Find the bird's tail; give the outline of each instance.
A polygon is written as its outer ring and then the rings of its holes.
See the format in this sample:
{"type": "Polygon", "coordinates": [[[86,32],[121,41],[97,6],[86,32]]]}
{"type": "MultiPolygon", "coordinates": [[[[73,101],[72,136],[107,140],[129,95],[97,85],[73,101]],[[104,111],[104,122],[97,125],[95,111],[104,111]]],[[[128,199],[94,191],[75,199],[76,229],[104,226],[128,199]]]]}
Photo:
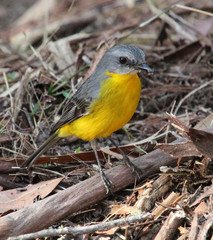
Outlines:
{"type": "Polygon", "coordinates": [[[38,149],[26,160],[25,161],[21,166],[21,168],[26,167],[31,167],[31,166],[39,157],[40,156],[45,152],[54,144],[60,139],[58,136],[58,135],[56,132],[52,134],[38,149]]]}

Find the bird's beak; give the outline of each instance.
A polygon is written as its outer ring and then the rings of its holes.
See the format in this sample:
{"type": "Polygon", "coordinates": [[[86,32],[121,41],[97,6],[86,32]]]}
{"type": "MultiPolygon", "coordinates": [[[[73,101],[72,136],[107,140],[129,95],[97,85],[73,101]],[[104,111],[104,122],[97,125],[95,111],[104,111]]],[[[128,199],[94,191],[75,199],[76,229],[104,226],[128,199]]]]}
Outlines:
{"type": "Polygon", "coordinates": [[[148,66],[146,64],[142,64],[138,66],[138,69],[141,70],[146,71],[148,74],[149,75],[153,74],[153,70],[148,66]]]}

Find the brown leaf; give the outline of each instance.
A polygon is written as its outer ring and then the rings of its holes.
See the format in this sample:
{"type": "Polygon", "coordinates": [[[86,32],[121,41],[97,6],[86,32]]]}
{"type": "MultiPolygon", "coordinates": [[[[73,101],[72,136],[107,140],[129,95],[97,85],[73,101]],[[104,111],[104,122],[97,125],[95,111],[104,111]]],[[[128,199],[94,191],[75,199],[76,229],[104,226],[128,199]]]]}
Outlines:
{"type": "Polygon", "coordinates": [[[139,211],[137,210],[139,209],[134,206],[128,206],[125,204],[121,204],[123,205],[115,205],[111,206],[111,210],[110,214],[118,215],[123,214],[131,214],[133,212],[139,211]]]}
{"type": "Polygon", "coordinates": [[[197,123],[194,128],[195,129],[203,130],[209,127],[211,127],[213,120],[213,113],[211,114],[208,115],[208,116],[197,123]]]}
{"type": "Polygon", "coordinates": [[[208,211],[208,207],[206,203],[203,201],[195,208],[194,212],[200,214],[204,214],[208,211]]]}
{"type": "Polygon", "coordinates": [[[19,188],[0,192],[0,211],[1,213],[12,209],[14,210],[22,208],[32,204],[37,197],[40,196],[38,197],[42,199],[45,197],[55,189],[55,188],[63,178],[58,178],[52,180],[41,182],[37,184],[33,185],[29,185],[28,187],[24,188],[19,188]]]}
{"type": "Polygon", "coordinates": [[[213,134],[208,132],[191,128],[189,128],[189,131],[188,136],[189,136],[191,140],[200,152],[212,159],[213,157],[213,134]]]}
{"type": "Polygon", "coordinates": [[[159,148],[166,153],[175,158],[183,157],[194,156],[202,156],[202,155],[198,149],[195,146],[192,142],[186,142],[184,143],[179,143],[161,144],[157,144],[158,149],[159,148]]]}
{"type": "MultiPolygon", "coordinates": [[[[212,159],[213,153],[213,135],[212,133],[201,130],[198,130],[193,128],[189,128],[182,123],[176,116],[169,114],[167,114],[170,121],[173,127],[174,127],[181,132],[181,133],[185,138],[191,142],[191,145],[189,142],[189,145],[193,150],[195,153],[199,151],[199,152],[208,157],[212,159]],[[196,147],[198,151],[196,151],[195,149],[196,147]]],[[[199,153],[198,155],[196,154],[195,156],[199,156],[199,153]]],[[[187,153],[187,149],[185,149],[186,151],[187,153]]],[[[191,156],[193,155],[188,155],[191,156]]]]}

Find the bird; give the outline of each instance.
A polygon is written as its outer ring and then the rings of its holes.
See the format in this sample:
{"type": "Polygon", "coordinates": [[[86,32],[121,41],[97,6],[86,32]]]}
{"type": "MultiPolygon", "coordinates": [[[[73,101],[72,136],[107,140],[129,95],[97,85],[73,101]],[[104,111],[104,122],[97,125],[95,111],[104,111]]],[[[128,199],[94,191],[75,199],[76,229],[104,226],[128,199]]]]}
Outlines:
{"type": "Polygon", "coordinates": [[[75,136],[85,141],[90,141],[93,150],[99,167],[100,174],[103,180],[108,194],[111,188],[111,182],[102,169],[100,161],[97,152],[97,139],[102,138],[109,138],[122,155],[125,164],[133,169],[139,177],[139,169],[133,164],[122,150],[117,145],[111,136],[114,132],[122,128],[132,117],[136,109],[140,99],[141,91],[141,81],[138,75],[139,71],[145,71],[149,74],[152,74],[152,69],[147,65],[144,52],[139,48],[133,45],[116,45],[108,49],[99,62],[93,73],[80,87],[73,95],[64,106],[61,117],[53,126],[48,138],[29,158],[25,160],[21,167],[30,169],[35,161],[52,146],[58,142],[62,138],[75,136]]]}

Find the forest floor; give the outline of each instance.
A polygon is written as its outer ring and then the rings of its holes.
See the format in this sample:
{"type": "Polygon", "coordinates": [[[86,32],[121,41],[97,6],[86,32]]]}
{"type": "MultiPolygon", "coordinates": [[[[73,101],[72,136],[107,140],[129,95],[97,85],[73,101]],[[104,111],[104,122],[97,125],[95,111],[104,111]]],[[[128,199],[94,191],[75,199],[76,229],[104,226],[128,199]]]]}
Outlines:
{"type": "Polygon", "coordinates": [[[213,2],[209,0],[198,1],[186,0],[174,2],[170,0],[152,1],[143,1],[127,0],[123,1],[103,0],[76,1],[66,0],[61,1],[53,0],[42,0],[36,1],[22,0],[16,1],[2,0],[0,4],[0,215],[0,239],[44,239],[103,239],[180,240],[213,239],[213,169],[212,165],[213,147],[213,2]],[[141,179],[137,181],[134,173],[122,163],[122,157],[108,139],[99,139],[99,153],[104,171],[112,183],[112,194],[108,194],[100,177],[97,162],[89,142],[85,142],[74,137],[61,140],[36,161],[31,170],[18,168],[48,137],[52,127],[60,116],[64,105],[84,81],[91,75],[105,51],[116,44],[129,44],[137,46],[145,52],[147,65],[155,71],[151,77],[144,73],[140,73],[142,84],[141,100],[131,121],[113,135],[113,139],[129,157],[142,171],[141,179]]]}

